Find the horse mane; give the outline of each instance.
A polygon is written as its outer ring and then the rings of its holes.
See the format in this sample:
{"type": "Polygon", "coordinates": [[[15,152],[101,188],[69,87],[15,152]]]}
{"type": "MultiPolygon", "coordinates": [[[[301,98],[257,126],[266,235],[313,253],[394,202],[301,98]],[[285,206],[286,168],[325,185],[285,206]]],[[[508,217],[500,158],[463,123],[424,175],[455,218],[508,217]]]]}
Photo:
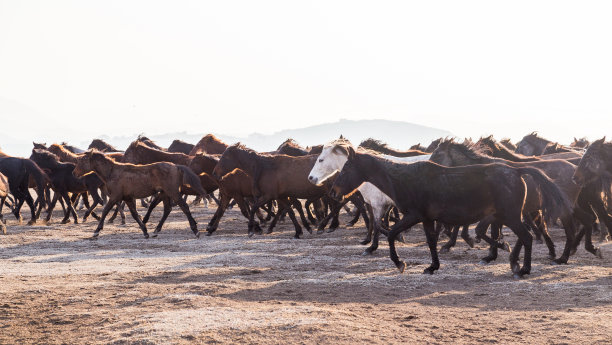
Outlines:
{"type": "Polygon", "coordinates": [[[370,137],[362,141],[359,145],[361,147],[373,149],[383,149],[387,150],[389,149],[388,145],[380,140],[376,139],[370,137]]]}
{"type": "Polygon", "coordinates": [[[531,157],[516,153],[512,151],[504,145],[498,142],[494,139],[492,135],[485,137],[481,137],[477,143],[482,146],[486,153],[488,150],[488,155],[496,158],[500,158],[516,162],[530,160],[538,160],[533,157],[531,157]]]}
{"type": "Polygon", "coordinates": [[[436,150],[447,150],[454,149],[460,152],[472,160],[476,160],[489,159],[491,158],[487,153],[486,147],[478,143],[474,143],[470,141],[465,141],[462,143],[456,142],[454,138],[446,138],[441,140],[436,150]]]}

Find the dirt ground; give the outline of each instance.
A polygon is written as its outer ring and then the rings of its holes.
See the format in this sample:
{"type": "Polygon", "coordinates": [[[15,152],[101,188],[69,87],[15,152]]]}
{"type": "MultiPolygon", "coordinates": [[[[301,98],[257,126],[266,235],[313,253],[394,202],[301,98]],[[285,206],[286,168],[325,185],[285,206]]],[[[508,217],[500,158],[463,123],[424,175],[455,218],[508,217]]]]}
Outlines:
{"type": "MultiPolygon", "coordinates": [[[[97,240],[89,240],[97,222],[92,219],[83,224],[60,225],[60,212],[54,214],[54,223],[50,225],[21,225],[5,210],[9,233],[0,237],[0,344],[168,344],[217,343],[290,344],[421,343],[612,344],[612,243],[600,243],[604,258],[599,259],[580,248],[568,265],[550,266],[545,245],[535,245],[532,274],[523,280],[513,280],[508,263],[508,253],[502,251],[497,262],[481,266],[478,259],[486,255],[484,243],[471,250],[461,239],[450,253],[441,255],[442,268],[432,276],[421,274],[431,261],[421,228],[416,228],[406,236],[407,244],[399,244],[399,256],[409,264],[406,272],[400,275],[389,258],[386,240],[373,256],[361,256],[364,247],[358,244],[365,234],[364,224],[319,235],[306,233],[303,239],[294,240],[290,221],[285,222],[272,234],[246,237],[246,222],[235,208],[227,212],[216,234],[195,239],[183,214],[176,207],[158,238],[145,239],[133,220],[128,218],[127,225],[107,224],[97,240]]],[[[214,210],[200,206],[193,208],[200,229],[204,229],[214,210]]],[[[564,240],[561,229],[551,229],[559,252],[564,240]]],[[[507,240],[516,239],[504,228],[507,240]]],[[[157,221],[162,212],[156,211],[152,221],[157,221]]],[[[342,225],[348,221],[348,215],[342,215],[342,225]]]]}

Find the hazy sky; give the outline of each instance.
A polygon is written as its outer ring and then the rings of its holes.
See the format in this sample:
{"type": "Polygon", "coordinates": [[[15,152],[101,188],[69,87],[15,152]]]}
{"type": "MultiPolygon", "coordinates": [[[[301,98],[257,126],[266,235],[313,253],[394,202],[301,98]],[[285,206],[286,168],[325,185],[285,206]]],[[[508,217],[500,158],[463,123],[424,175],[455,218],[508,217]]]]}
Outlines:
{"type": "Polygon", "coordinates": [[[256,131],[265,133],[344,119],[380,118],[412,122],[449,130],[460,136],[477,136],[490,133],[517,138],[534,129],[553,140],[568,141],[573,135],[596,137],[612,133],[612,1],[329,1],[48,1],[0,1],[0,132],[16,136],[41,137],[47,135],[83,139],[101,134],[122,135],[144,132],[154,134],[174,131],[213,132],[240,135],[256,131]],[[6,119],[12,113],[20,114],[17,119],[6,119]]]}

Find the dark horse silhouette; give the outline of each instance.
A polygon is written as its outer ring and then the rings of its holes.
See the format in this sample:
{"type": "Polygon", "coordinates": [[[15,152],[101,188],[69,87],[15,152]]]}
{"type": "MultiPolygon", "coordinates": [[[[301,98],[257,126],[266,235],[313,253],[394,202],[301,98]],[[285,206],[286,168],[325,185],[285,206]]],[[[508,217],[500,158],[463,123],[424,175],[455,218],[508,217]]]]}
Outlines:
{"type": "Polygon", "coordinates": [[[354,192],[364,181],[370,182],[391,198],[404,216],[392,229],[388,237],[391,259],[402,273],[407,265],[399,259],[395,247],[396,237],[403,231],[418,223],[423,223],[425,233],[432,258],[432,264],[423,272],[431,274],[440,267],[437,249],[437,235],[434,225],[434,220],[447,224],[471,224],[487,218],[506,225],[519,237],[510,257],[510,264],[516,278],[531,272],[532,236],[521,220],[526,190],[522,175],[530,175],[543,191],[542,209],[547,218],[567,214],[571,208],[569,202],[554,183],[540,170],[529,167],[515,168],[502,164],[486,164],[461,167],[445,167],[431,162],[397,163],[365,153],[357,153],[349,146],[349,158],[333,185],[330,193],[332,197],[339,198],[354,192]],[[519,268],[518,260],[523,244],[525,248],[523,267],[519,268]]]}
{"type": "MultiPolygon", "coordinates": [[[[0,173],[4,174],[8,180],[11,193],[15,198],[16,206],[13,212],[17,219],[21,220],[20,210],[24,202],[28,203],[31,213],[31,219],[28,223],[29,225],[34,224],[44,204],[44,191],[46,186],[51,180],[39,166],[30,159],[14,157],[7,157],[5,158],[0,158],[0,173]],[[34,202],[28,190],[30,177],[33,178],[36,184],[38,199],[38,210],[34,207],[34,202]]],[[[0,214],[3,208],[0,205],[0,214]]]]}

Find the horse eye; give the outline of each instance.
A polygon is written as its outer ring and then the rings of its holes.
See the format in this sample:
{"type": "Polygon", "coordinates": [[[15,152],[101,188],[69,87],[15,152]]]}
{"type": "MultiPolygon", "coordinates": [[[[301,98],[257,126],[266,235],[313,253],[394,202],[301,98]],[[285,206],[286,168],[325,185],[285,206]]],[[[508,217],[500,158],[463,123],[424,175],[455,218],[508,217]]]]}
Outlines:
{"type": "Polygon", "coordinates": [[[323,159],[319,159],[318,162],[323,162],[323,159]]]}

